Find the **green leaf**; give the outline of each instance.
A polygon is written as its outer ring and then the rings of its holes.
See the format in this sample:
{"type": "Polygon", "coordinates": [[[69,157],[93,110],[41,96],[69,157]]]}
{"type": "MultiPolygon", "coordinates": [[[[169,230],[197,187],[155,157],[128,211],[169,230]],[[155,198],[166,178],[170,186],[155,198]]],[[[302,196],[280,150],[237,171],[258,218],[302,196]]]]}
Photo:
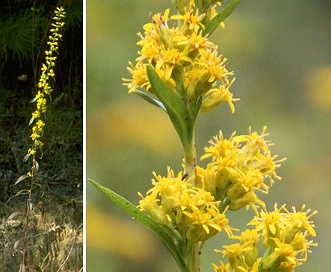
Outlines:
{"type": "Polygon", "coordinates": [[[118,206],[133,218],[145,225],[149,229],[153,231],[159,238],[167,248],[176,261],[182,272],[189,272],[182,257],[180,253],[180,249],[176,245],[175,241],[173,241],[177,239],[172,239],[164,229],[155,221],[146,214],[138,209],[138,208],[129,201],[123,197],[117,194],[113,191],[99,184],[95,181],[88,179],[94,186],[110,199],[118,206]]]}
{"type": "Polygon", "coordinates": [[[23,159],[23,162],[26,162],[29,158],[31,155],[29,152],[28,155],[27,153],[23,159]]]}
{"type": "Polygon", "coordinates": [[[140,90],[136,89],[135,91],[135,95],[136,94],[145,100],[153,105],[158,107],[165,111],[166,111],[166,109],[162,103],[150,94],[140,90]]]}
{"type": "Polygon", "coordinates": [[[188,110],[186,105],[182,99],[177,95],[171,89],[158,75],[152,66],[148,65],[147,68],[147,74],[152,87],[153,91],[162,103],[166,109],[169,116],[181,140],[183,147],[184,147],[190,143],[192,139],[195,120],[192,117],[188,110]]]}
{"type": "Polygon", "coordinates": [[[26,179],[26,178],[30,178],[29,177],[28,175],[23,175],[17,179],[15,183],[16,186],[19,182],[20,182],[26,179]]]}
{"type": "Polygon", "coordinates": [[[33,102],[37,101],[38,97],[34,97],[30,102],[31,103],[35,103],[33,102]]]}
{"type": "Polygon", "coordinates": [[[32,116],[29,121],[28,127],[29,126],[33,123],[33,121],[36,119],[32,116]]]}
{"type": "Polygon", "coordinates": [[[242,0],[233,0],[232,2],[228,4],[225,8],[216,15],[211,21],[207,23],[204,30],[203,31],[203,36],[206,36],[212,34],[212,33],[220,24],[222,22],[230,15],[241,1],[242,0]]]}

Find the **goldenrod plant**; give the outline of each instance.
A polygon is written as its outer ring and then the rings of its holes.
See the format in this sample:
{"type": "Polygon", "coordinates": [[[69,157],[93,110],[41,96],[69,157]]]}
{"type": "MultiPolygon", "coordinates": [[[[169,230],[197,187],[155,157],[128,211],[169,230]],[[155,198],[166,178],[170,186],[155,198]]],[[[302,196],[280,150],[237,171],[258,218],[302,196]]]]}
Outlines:
{"type": "Polygon", "coordinates": [[[274,182],[281,179],[276,172],[285,159],[279,159],[277,155],[271,154],[270,148],[273,144],[268,138],[269,134],[265,126],[259,134],[249,127],[247,135],[238,135],[234,132],[227,140],[220,129],[217,136],[212,138],[200,160],[208,160],[206,167],[200,167],[196,157],[195,124],[199,114],[209,112],[225,101],[233,114],[235,111],[235,102],[240,99],[234,97],[230,90],[235,81],[234,72],[229,69],[227,59],[219,51],[217,45],[212,42],[211,35],[218,26],[225,27],[223,22],[233,11],[241,0],[232,0],[222,10],[221,1],[205,0],[172,0],[177,13],[172,15],[169,9],[151,16],[151,22],[144,25],[142,33],[137,33],[140,38],[138,56],[134,62],[129,62],[130,78],[123,78],[124,85],[128,87],[130,93],[134,93],[165,112],[169,117],[179,137],[184,154],[183,170],[176,174],[169,166],[166,177],[153,172],[152,188],[145,194],[138,192],[141,199],[137,206],[91,179],[90,182],[130,215],[156,233],[175,259],[181,272],[200,272],[200,256],[204,243],[222,230],[235,242],[229,245],[223,245],[223,249],[217,249],[228,261],[221,260],[219,264],[211,264],[215,272],[227,271],[266,272],[277,271],[290,272],[305,262],[312,246],[316,246],[311,237],[315,236],[315,224],[310,218],[317,213],[305,207],[288,209],[285,204],[278,207],[277,203],[271,212],[259,195],[268,194],[274,182]],[[239,231],[228,218],[227,214],[246,207],[254,209],[255,215],[247,225],[247,229],[239,231]]]}
{"type": "Polygon", "coordinates": [[[50,30],[50,34],[47,42],[48,48],[45,52],[45,61],[42,65],[41,70],[41,75],[37,87],[37,92],[35,96],[30,102],[36,104],[36,108],[29,122],[29,126],[32,125],[32,129],[30,137],[32,141],[32,145],[28,150],[28,154],[24,157],[24,161],[28,161],[32,157],[31,170],[26,175],[22,175],[16,182],[16,184],[30,177],[30,186],[27,192],[28,196],[26,210],[26,219],[23,250],[21,251],[22,255],[22,259],[20,271],[25,271],[26,266],[25,264],[25,260],[27,248],[27,240],[29,225],[29,216],[32,203],[31,204],[31,199],[33,188],[38,172],[39,165],[37,161],[37,154],[39,149],[40,154],[40,158],[42,158],[42,150],[43,142],[40,140],[43,135],[45,124],[45,117],[47,110],[47,106],[50,102],[50,95],[53,90],[53,85],[55,81],[55,74],[54,70],[58,53],[59,42],[62,38],[61,32],[65,24],[65,12],[63,7],[57,7],[55,10],[55,14],[53,18],[52,27],[50,30]]]}

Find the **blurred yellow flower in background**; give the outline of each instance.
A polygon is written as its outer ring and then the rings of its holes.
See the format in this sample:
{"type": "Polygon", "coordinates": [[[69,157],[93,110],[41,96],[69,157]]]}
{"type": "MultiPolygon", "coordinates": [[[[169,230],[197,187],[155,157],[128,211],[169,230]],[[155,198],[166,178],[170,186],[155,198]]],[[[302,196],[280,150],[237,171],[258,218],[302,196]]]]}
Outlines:
{"type": "Polygon", "coordinates": [[[90,125],[87,130],[88,139],[94,139],[88,142],[88,154],[95,154],[106,148],[112,148],[113,146],[131,143],[142,145],[162,156],[166,157],[178,149],[177,144],[177,140],[175,132],[173,132],[165,114],[152,107],[146,107],[142,104],[131,101],[126,101],[122,103],[120,102],[115,105],[99,110],[98,115],[89,118],[90,125]]]}
{"type": "Polygon", "coordinates": [[[306,76],[304,80],[307,87],[306,94],[308,99],[313,106],[317,108],[322,110],[331,111],[331,66],[320,66],[311,70],[306,76]]]}

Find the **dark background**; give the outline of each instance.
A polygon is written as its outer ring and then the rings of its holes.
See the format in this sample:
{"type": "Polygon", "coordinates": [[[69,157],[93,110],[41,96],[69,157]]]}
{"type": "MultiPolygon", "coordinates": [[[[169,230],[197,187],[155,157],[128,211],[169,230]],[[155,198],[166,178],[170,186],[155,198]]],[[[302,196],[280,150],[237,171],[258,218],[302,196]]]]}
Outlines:
{"type": "MultiPolygon", "coordinates": [[[[78,181],[81,185],[82,175],[82,144],[83,74],[83,49],[82,2],[78,0],[56,1],[1,1],[0,8],[0,142],[0,168],[1,186],[10,187],[8,192],[3,194],[0,200],[4,201],[21,186],[12,186],[12,180],[29,171],[31,166],[27,163],[23,164],[23,159],[32,143],[30,137],[31,129],[28,125],[32,113],[37,105],[30,102],[37,92],[37,84],[39,80],[41,64],[45,61],[45,52],[48,48],[47,42],[52,19],[56,6],[64,6],[66,13],[66,23],[64,28],[62,41],[59,41],[59,53],[54,71],[56,75],[52,93],[49,98],[48,109],[44,120],[46,124],[42,138],[44,155],[42,161],[39,162],[42,170],[48,176],[60,175],[64,172],[69,181],[68,185],[74,191],[78,181]]],[[[68,192],[76,194],[78,192],[68,192]]]]}
{"type": "Polygon", "coordinates": [[[27,196],[26,192],[30,185],[30,179],[26,179],[15,185],[18,178],[30,171],[32,160],[23,163],[23,159],[32,145],[29,121],[36,108],[36,103],[30,103],[37,93],[37,85],[41,73],[40,69],[45,60],[45,50],[49,50],[47,43],[55,8],[63,6],[66,13],[66,23],[62,32],[63,37],[59,44],[58,56],[55,68],[55,81],[52,86],[53,90],[47,104],[47,112],[43,119],[45,123],[44,132],[41,140],[44,144],[42,151],[38,150],[36,158],[39,164],[39,169],[32,192],[30,206],[26,264],[41,268],[48,266],[47,271],[79,271],[83,265],[82,213],[83,191],[83,1],[76,0],[0,0],[0,219],[0,271],[18,271],[22,257],[20,253],[13,254],[14,248],[23,249],[23,242],[17,243],[24,236],[27,196]]]}

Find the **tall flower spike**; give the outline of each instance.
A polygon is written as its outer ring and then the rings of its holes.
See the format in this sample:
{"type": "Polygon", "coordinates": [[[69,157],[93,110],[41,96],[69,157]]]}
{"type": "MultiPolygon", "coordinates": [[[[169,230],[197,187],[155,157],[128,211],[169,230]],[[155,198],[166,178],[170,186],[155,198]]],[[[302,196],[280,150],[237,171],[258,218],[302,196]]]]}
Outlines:
{"type": "MultiPolygon", "coordinates": [[[[55,16],[53,17],[54,23],[52,23],[52,28],[50,31],[51,34],[47,43],[49,46],[48,50],[45,51],[45,63],[42,63],[41,71],[41,75],[39,81],[37,85],[38,90],[35,98],[31,102],[36,102],[36,110],[32,114],[32,116],[29,122],[29,125],[34,124],[32,128],[32,133],[30,136],[33,142],[32,148],[29,148],[28,153],[24,159],[26,161],[30,155],[35,156],[37,147],[43,147],[43,142],[39,139],[42,137],[45,124],[41,118],[47,112],[48,95],[50,95],[52,91],[52,84],[55,79],[55,74],[54,70],[55,62],[58,57],[53,55],[57,53],[58,47],[58,42],[62,37],[60,32],[64,25],[65,13],[63,7],[57,7],[55,11],[55,16]]],[[[28,175],[31,176],[32,175],[29,171],[28,175]]]]}

